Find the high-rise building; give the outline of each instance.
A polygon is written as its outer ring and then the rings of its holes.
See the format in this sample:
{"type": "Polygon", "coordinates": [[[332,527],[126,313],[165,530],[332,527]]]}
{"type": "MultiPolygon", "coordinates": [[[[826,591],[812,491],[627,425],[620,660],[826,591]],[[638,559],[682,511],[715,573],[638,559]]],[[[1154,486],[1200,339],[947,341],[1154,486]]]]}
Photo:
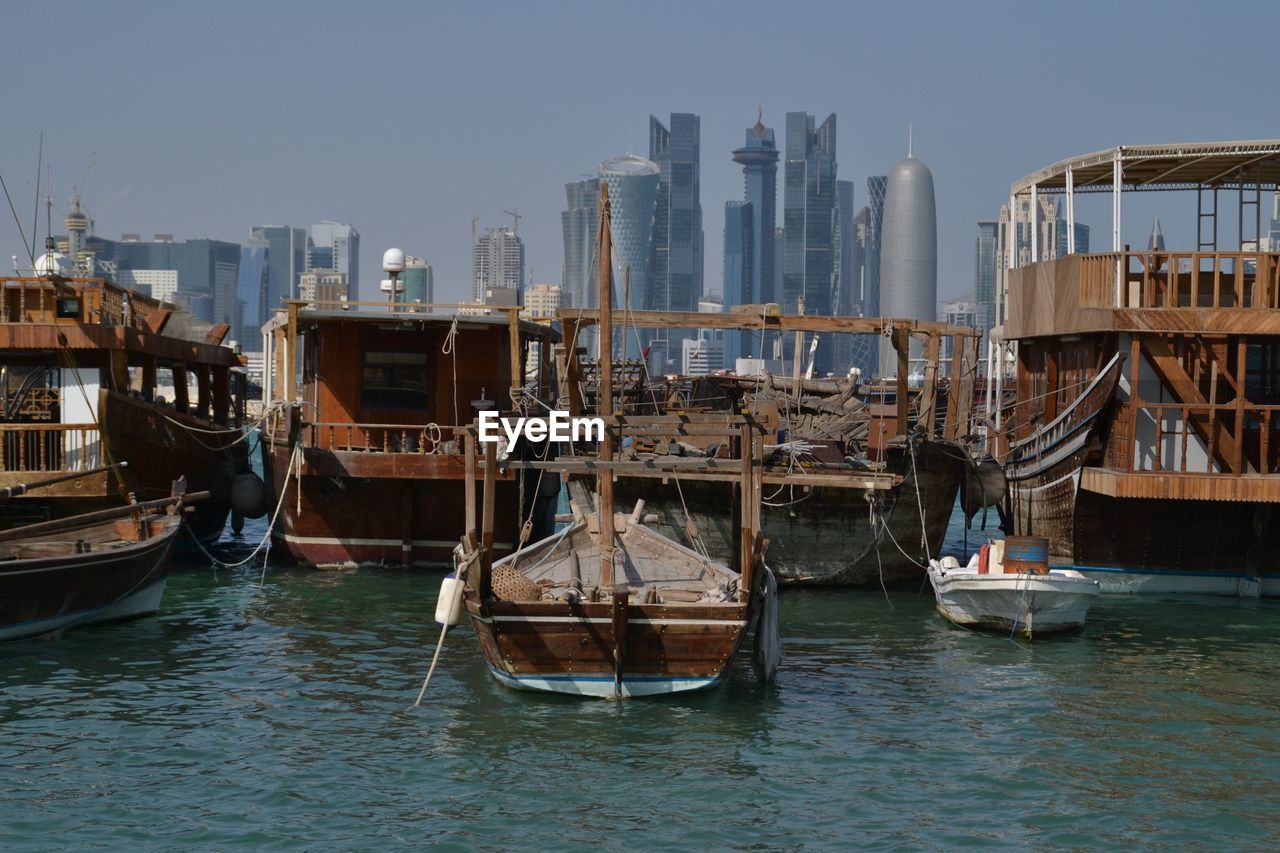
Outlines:
{"type": "MultiPolygon", "coordinates": [[[[887,317],[933,321],[937,312],[937,245],[935,200],[932,174],[924,164],[913,156],[909,146],[908,156],[897,164],[889,174],[886,187],[880,265],[880,306],[882,314],[887,317]]],[[[883,338],[880,348],[880,375],[889,376],[896,372],[897,356],[891,341],[883,338]]],[[[913,356],[920,349],[920,343],[912,341],[913,356]]]]}
{"type": "Polygon", "coordinates": [[[241,251],[241,245],[208,239],[174,240],[171,234],[157,234],[152,241],[144,241],[137,237],[113,241],[94,236],[85,236],[85,252],[101,262],[113,265],[119,280],[130,284],[150,286],[153,293],[167,294],[177,304],[189,309],[200,319],[210,323],[226,323],[235,327],[238,313],[236,290],[241,251]]]}
{"type": "Polygon", "coordinates": [[[252,239],[242,246],[236,289],[238,321],[235,325],[235,336],[245,352],[258,352],[262,350],[261,328],[267,321],[267,296],[269,289],[269,242],[252,239]]]}
{"type": "MultiPolygon", "coordinates": [[[[299,299],[321,303],[335,303],[349,301],[349,281],[346,274],[338,271],[321,269],[304,272],[299,279],[299,299]]],[[[333,309],[332,304],[323,307],[333,309]]]]}
{"type": "MultiPolygon", "coordinates": [[[[996,235],[995,301],[997,306],[994,321],[996,325],[1003,324],[1007,293],[1010,253],[1010,232],[1012,231],[1015,266],[1024,266],[1032,262],[1032,227],[1037,231],[1036,249],[1040,260],[1049,260],[1067,255],[1066,221],[1055,198],[1047,195],[1040,196],[1034,216],[1030,197],[1024,195],[1016,198],[1012,229],[1008,204],[1002,205],[996,235]]],[[[1076,221],[1075,230],[1076,254],[1083,254],[1089,251],[1089,227],[1076,221]]]]}
{"type": "Polygon", "coordinates": [[[496,289],[509,289],[518,292],[523,286],[525,259],[523,242],[513,228],[505,227],[495,227],[489,229],[478,238],[473,248],[473,296],[476,302],[485,301],[486,292],[496,289]]]}
{"type": "Polygon", "coordinates": [[[404,291],[400,298],[405,303],[416,303],[428,305],[434,302],[434,294],[433,271],[432,266],[423,258],[406,255],[404,271],[399,276],[404,285],[404,291]]]}
{"type": "MultiPolygon", "coordinates": [[[[608,185],[611,210],[611,236],[615,266],[613,270],[613,304],[621,308],[627,305],[637,310],[649,308],[654,304],[649,289],[650,234],[652,234],[660,171],[658,165],[642,157],[628,154],[606,160],[600,167],[601,178],[608,185]],[[629,273],[629,294],[625,292],[629,273]]],[[[626,349],[636,355],[634,333],[624,337],[626,349]]],[[[649,346],[651,330],[639,330],[643,346],[649,346]]],[[[661,353],[655,357],[665,360],[666,354],[661,346],[650,351],[661,353]]]]}
{"type": "Polygon", "coordinates": [[[330,270],[343,273],[347,276],[347,286],[350,293],[359,295],[359,234],[351,224],[326,221],[311,226],[309,247],[314,251],[309,257],[307,270],[330,270]],[[310,258],[315,258],[316,264],[310,263],[310,258]],[[328,263],[320,267],[319,263],[328,263]]]}
{"type": "Polygon", "coordinates": [[[561,213],[564,250],[561,302],[566,307],[595,307],[597,302],[598,260],[597,253],[599,190],[599,178],[590,178],[565,184],[567,209],[561,213]]]}
{"type": "Polygon", "coordinates": [[[978,221],[978,235],[975,240],[974,281],[974,295],[978,310],[979,327],[986,331],[990,330],[995,324],[995,308],[997,249],[999,223],[994,221],[978,221]]]}
{"type": "MultiPolygon", "coordinates": [[[[704,375],[724,368],[726,353],[726,333],[724,329],[699,328],[694,331],[693,336],[681,339],[680,370],[682,374],[692,376],[704,375]]],[[[719,313],[724,311],[724,303],[713,294],[708,299],[700,300],[697,307],[698,313],[719,313]]]]}
{"type": "MultiPolygon", "coordinates": [[[[780,155],[776,147],[773,129],[762,125],[762,112],[754,125],[746,130],[746,144],[732,152],[733,161],[743,165],[744,179],[744,200],[752,209],[751,258],[752,281],[749,296],[744,302],[753,304],[777,301],[774,289],[776,271],[773,234],[776,220],[777,162],[780,155]]],[[[735,298],[726,287],[725,298],[729,305],[735,304],[735,298]]]]}
{"type": "MultiPolygon", "coordinates": [[[[872,250],[878,260],[878,246],[871,247],[872,231],[871,206],[863,206],[855,215],[852,222],[853,256],[848,262],[857,278],[855,292],[859,294],[858,306],[860,316],[878,316],[878,303],[872,308],[868,294],[869,283],[873,278],[878,281],[878,266],[873,272],[867,259],[872,250]]],[[[879,350],[879,335],[849,335],[848,357],[847,361],[849,366],[857,369],[860,375],[869,377],[875,374],[878,368],[879,350]]]]}
{"type": "MultiPolygon", "coordinates": [[[[956,326],[981,328],[986,308],[970,295],[939,304],[937,320],[956,326]]],[[[940,376],[950,376],[955,339],[949,336],[943,336],[940,340],[940,350],[938,370],[940,376]]]]}
{"type": "Polygon", "coordinates": [[[649,307],[657,310],[694,311],[703,292],[703,247],[702,210],[700,202],[700,117],[690,113],[671,113],[669,130],[655,116],[650,116],[649,132],[649,159],[659,167],[659,176],[652,229],[652,257],[650,269],[649,307]]]}
{"type": "MultiPolygon", "coordinates": [[[[831,312],[831,294],[834,269],[834,239],[836,163],[836,116],[832,113],[822,125],[815,128],[815,117],[803,112],[791,112],[786,114],[784,212],[785,250],[782,295],[782,307],[785,312],[794,312],[803,296],[806,314],[829,316],[831,312]]],[[[825,370],[820,353],[819,368],[825,370]]]]}
{"type": "MultiPolygon", "coordinates": [[[[854,183],[850,181],[837,181],[833,231],[833,269],[830,308],[832,316],[860,316],[862,311],[861,290],[860,251],[855,239],[854,226],[855,211],[854,202],[854,183]]],[[[831,336],[831,344],[829,370],[842,373],[852,364],[851,335],[840,334],[831,336]]]]}
{"type": "MultiPolygon", "coordinates": [[[[759,301],[753,261],[757,254],[753,246],[756,227],[752,202],[730,201],[725,204],[723,251],[723,291],[725,305],[753,304],[759,301]]],[[[735,330],[725,335],[725,350],[730,358],[749,357],[759,357],[759,334],[735,330]]]]}
{"type": "Polygon", "coordinates": [[[262,315],[263,324],[270,318],[270,313],[283,305],[286,300],[297,298],[298,277],[306,270],[307,237],[305,229],[288,226],[269,225],[250,228],[250,241],[266,242],[268,246],[268,288],[262,303],[265,311],[262,315]]]}
{"type": "Polygon", "coordinates": [[[863,294],[864,316],[881,317],[880,296],[880,264],[883,229],[883,217],[887,176],[869,176],[866,180],[868,195],[868,214],[866,236],[864,242],[863,258],[864,272],[863,294]]]}

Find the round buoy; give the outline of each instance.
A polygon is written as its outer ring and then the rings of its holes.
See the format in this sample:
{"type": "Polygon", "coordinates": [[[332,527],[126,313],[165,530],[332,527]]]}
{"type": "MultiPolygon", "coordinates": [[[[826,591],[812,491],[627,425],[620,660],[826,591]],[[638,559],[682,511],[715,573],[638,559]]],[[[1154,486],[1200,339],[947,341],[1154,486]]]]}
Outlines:
{"type": "Polygon", "coordinates": [[[961,505],[967,519],[971,518],[981,509],[998,506],[1004,500],[1008,486],[1002,467],[993,460],[988,459],[976,465],[967,465],[961,488],[961,505]]]}
{"type": "Polygon", "coordinates": [[[461,615],[464,581],[451,572],[442,580],[435,612],[435,619],[437,623],[446,626],[455,626],[459,623],[461,615]]]}
{"type": "Polygon", "coordinates": [[[269,499],[266,485],[256,473],[246,472],[234,477],[231,484],[230,500],[233,511],[238,511],[246,518],[257,519],[266,515],[269,508],[269,499]]]}
{"type": "Polygon", "coordinates": [[[233,508],[231,512],[231,525],[233,534],[238,535],[242,532],[244,526],[245,520],[243,513],[233,508]]]}

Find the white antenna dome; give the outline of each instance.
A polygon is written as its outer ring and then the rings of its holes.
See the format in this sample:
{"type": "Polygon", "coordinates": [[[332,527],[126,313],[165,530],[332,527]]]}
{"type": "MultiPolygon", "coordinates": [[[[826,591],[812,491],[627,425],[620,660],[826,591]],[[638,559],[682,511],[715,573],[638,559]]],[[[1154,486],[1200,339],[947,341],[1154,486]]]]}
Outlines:
{"type": "Polygon", "coordinates": [[[61,276],[68,276],[74,272],[74,264],[71,259],[60,253],[50,251],[43,254],[36,259],[33,272],[36,277],[61,276]]]}
{"type": "Polygon", "coordinates": [[[390,248],[384,252],[383,256],[382,267],[383,271],[390,274],[403,272],[405,267],[405,255],[402,250],[395,248],[390,248]]]}

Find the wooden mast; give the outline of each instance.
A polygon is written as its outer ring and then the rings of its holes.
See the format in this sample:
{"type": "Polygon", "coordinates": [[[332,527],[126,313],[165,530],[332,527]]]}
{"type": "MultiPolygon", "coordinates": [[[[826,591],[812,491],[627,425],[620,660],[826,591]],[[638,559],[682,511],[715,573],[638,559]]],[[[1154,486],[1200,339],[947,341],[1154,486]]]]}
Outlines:
{"type": "MultiPolygon", "coordinates": [[[[600,339],[599,372],[601,379],[600,397],[597,409],[600,415],[608,417],[613,414],[612,351],[612,283],[611,210],[607,183],[602,181],[600,187],[599,216],[599,273],[600,339]]],[[[614,528],[613,473],[608,465],[597,476],[597,508],[599,516],[601,555],[601,585],[604,590],[613,591],[614,528]]],[[[600,449],[600,458],[607,463],[613,460],[612,437],[606,429],[600,449]]]]}

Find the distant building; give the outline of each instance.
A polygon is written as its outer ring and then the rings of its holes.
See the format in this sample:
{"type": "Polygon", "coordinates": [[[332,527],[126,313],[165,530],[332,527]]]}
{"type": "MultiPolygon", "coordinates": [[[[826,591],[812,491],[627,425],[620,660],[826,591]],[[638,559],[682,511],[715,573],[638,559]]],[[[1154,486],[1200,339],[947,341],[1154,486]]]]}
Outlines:
{"type": "MultiPolygon", "coordinates": [[[[723,247],[723,291],[725,303],[729,305],[753,304],[758,301],[753,264],[755,227],[753,206],[750,202],[730,201],[725,204],[723,247]]],[[[746,357],[758,357],[759,335],[736,331],[728,332],[725,344],[726,351],[731,358],[746,357]]]]}
{"type": "Polygon", "coordinates": [[[694,311],[703,291],[703,249],[702,210],[700,202],[700,117],[690,113],[671,113],[669,130],[654,115],[649,118],[649,159],[659,167],[659,179],[654,212],[652,236],[653,254],[650,265],[650,307],[657,310],[694,311]]]}
{"type": "MultiPolygon", "coordinates": [[[[692,337],[681,339],[681,350],[680,370],[685,375],[693,376],[704,375],[724,368],[726,359],[725,342],[725,329],[698,328],[692,337]]],[[[697,308],[700,313],[721,313],[724,309],[724,303],[712,299],[699,301],[697,308]]]]}
{"type": "Polygon", "coordinates": [[[489,229],[478,238],[473,248],[472,270],[473,280],[473,295],[476,301],[483,301],[486,291],[497,288],[517,291],[523,286],[525,259],[523,242],[511,227],[495,227],[489,229]]]}
{"type": "MultiPolygon", "coordinates": [[[[1049,195],[1039,196],[1036,212],[1033,216],[1030,196],[1018,196],[1011,224],[1008,204],[1002,206],[997,228],[995,287],[996,310],[993,325],[1003,324],[1002,309],[998,306],[1007,305],[1006,301],[1011,250],[1015,259],[1014,266],[1021,267],[1032,262],[1032,230],[1037,231],[1036,246],[1041,261],[1050,260],[1067,255],[1068,245],[1065,219],[1056,200],[1049,195]]],[[[1076,254],[1086,254],[1089,250],[1090,228],[1078,221],[1075,226],[1076,254]]]]}
{"type": "Polygon", "coordinates": [[[250,242],[265,242],[268,247],[268,282],[267,291],[260,300],[262,322],[266,322],[276,308],[282,307],[285,301],[297,297],[298,278],[306,269],[307,236],[305,229],[288,226],[267,225],[250,228],[250,242]]]}
{"type": "MultiPolygon", "coordinates": [[[[932,320],[937,314],[937,247],[936,216],[933,177],[927,166],[914,157],[909,144],[908,156],[893,168],[888,177],[886,188],[880,262],[880,308],[883,316],[919,320],[932,320]]],[[[896,370],[897,356],[891,341],[883,338],[880,347],[880,375],[889,376],[896,370]]],[[[913,340],[911,346],[913,356],[918,355],[922,344],[913,340]]]]}
{"type": "MultiPolygon", "coordinates": [[[[837,181],[833,233],[833,268],[830,312],[834,316],[860,316],[862,312],[860,249],[856,241],[854,227],[855,212],[854,183],[850,181],[837,181]]],[[[828,370],[843,374],[852,363],[852,336],[845,334],[827,336],[832,340],[828,370]]]]}
{"type": "Polygon", "coordinates": [[[349,279],[345,273],[329,270],[314,270],[301,274],[299,284],[299,299],[307,301],[313,301],[319,303],[334,303],[350,301],[349,279]]]}
{"type": "Polygon", "coordinates": [[[565,184],[567,209],[561,213],[564,248],[562,298],[564,307],[595,307],[597,302],[598,258],[596,251],[598,231],[599,178],[590,178],[565,184]]]}
{"type": "Polygon", "coordinates": [[[863,245],[864,292],[863,303],[865,316],[881,316],[880,262],[883,231],[883,218],[887,176],[869,176],[866,180],[868,195],[868,219],[863,245]]]}
{"type": "Polygon", "coordinates": [[[252,239],[242,247],[236,287],[237,309],[239,313],[235,327],[235,336],[245,352],[259,352],[262,348],[261,328],[268,320],[266,300],[269,289],[269,242],[252,239]]]}
{"type": "Polygon", "coordinates": [[[401,300],[406,303],[417,303],[428,305],[434,302],[433,268],[425,259],[406,254],[405,261],[405,268],[399,279],[405,285],[401,300]]]}
{"type": "Polygon", "coordinates": [[[782,306],[785,312],[794,314],[800,298],[804,297],[806,314],[829,316],[834,259],[833,255],[836,169],[836,115],[830,115],[822,125],[815,128],[814,116],[801,112],[791,112],[786,115],[784,178],[784,214],[785,248],[783,279],[782,306]]]}
{"type": "Polygon", "coordinates": [[[151,242],[137,239],[114,241],[94,236],[85,237],[85,252],[96,260],[113,266],[118,281],[128,281],[139,286],[144,285],[179,305],[189,306],[199,319],[212,323],[226,323],[234,327],[238,317],[236,288],[241,252],[239,244],[207,239],[176,241],[171,234],[158,234],[151,242]]]}
{"type": "Polygon", "coordinates": [[[149,295],[153,298],[164,302],[173,303],[178,289],[178,270],[132,269],[118,270],[116,282],[119,286],[149,295]]]}
{"type": "MultiPolygon", "coordinates": [[[[943,302],[938,307],[937,320],[956,326],[981,328],[987,307],[969,295],[959,299],[943,302]]],[[[954,348],[954,339],[949,336],[945,336],[940,339],[940,360],[939,367],[940,375],[949,376],[950,367],[954,348]]]]}
{"type": "MultiPolygon", "coordinates": [[[[743,165],[744,181],[744,203],[749,204],[752,211],[751,238],[751,287],[745,303],[753,304],[777,301],[774,289],[776,275],[775,248],[773,237],[776,219],[777,163],[780,155],[776,147],[773,129],[763,125],[761,112],[754,126],[747,129],[745,145],[732,152],[733,161],[743,165]]],[[[737,304],[734,299],[726,288],[725,297],[728,304],[737,304]]]]}
{"type": "Polygon", "coordinates": [[[346,274],[349,293],[359,294],[359,234],[351,224],[325,221],[311,226],[307,270],[330,270],[346,274]]]}
{"type": "Polygon", "coordinates": [[[995,325],[995,301],[997,274],[997,250],[999,223],[995,221],[978,221],[978,235],[975,240],[974,273],[974,289],[975,301],[978,306],[978,327],[987,332],[995,325]]]}
{"type": "Polygon", "coordinates": [[[534,319],[548,319],[554,317],[561,304],[561,285],[549,283],[538,283],[526,288],[524,301],[521,316],[534,319]]]}
{"type": "MultiPolygon", "coordinates": [[[[606,160],[600,167],[601,178],[608,185],[611,210],[611,236],[615,266],[613,270],[613,305],[623,309],[628,303],[633,309],[640,310],[652,307],[648,266],[660,170],[657,164],[644,158],[628,154],[606,160]],[[625,293],[628,270],[630,278],[629,296],[625,293]]],[[[619,340],[632,354],[636,356],[634,334],[619,340]]],[[[642,344],[648,346],[650,331],[640,330],[642,344]]],[[[665,350],[660,357],[665,359],[665,350]]]]}

